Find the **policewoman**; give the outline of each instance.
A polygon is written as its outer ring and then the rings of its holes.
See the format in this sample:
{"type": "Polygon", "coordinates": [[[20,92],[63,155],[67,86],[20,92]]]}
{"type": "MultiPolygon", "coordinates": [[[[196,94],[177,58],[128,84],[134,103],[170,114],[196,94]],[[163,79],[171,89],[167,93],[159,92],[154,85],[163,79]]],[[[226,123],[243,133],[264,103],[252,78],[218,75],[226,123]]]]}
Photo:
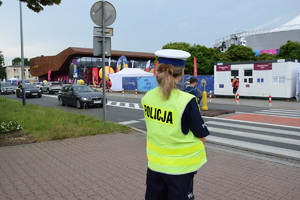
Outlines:
{"type": "Polygon", "coordinates": [[[146,184],[146,200],[190,200],[194,199],[193,190],[193,181],[194,175],[201,166],[207,162],[204,144],[209,132],[200,114],[197,100],[194,95],[175,89],[184,74],[185,60],[191,55],[187,52],[179,50],[166,49],[157,51],[154,54],[159,57],[159,64],[157,67],[157,73],[156,78],[159,86],[145,94],[141,101],[144,109],[144,113],[147,130],[147,150],[148,166],[146,184]]]}

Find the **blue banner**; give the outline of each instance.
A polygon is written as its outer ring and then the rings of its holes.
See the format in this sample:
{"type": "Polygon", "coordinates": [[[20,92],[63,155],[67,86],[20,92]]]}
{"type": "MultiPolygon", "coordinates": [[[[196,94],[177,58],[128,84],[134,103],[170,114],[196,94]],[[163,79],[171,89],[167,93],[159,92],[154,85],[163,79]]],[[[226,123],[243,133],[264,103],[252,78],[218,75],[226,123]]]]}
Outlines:
{"type": "MultiPolygon", "coordinates": [[[[196,77],[198,81],[197,87],[202,93],[204,90],[204,89],[201,84],[201,80],[204,79],[206,80],[206,85],[205,89],[208,94],[209,94],[210,90],[213,94],[214,92],[214,76],[212,75],[204,75],[202,76],[196,76],[196,77]]],[[[185,82],[188,78],[194,77],[195,76],[185,76],[184,79],[185,82]]]]}
{"type": "Polygon", "coordinates": [[[138,84],[138,91],[149,91],[155,88],[156,86],[157,88],[157,84],[156,77],[139,77],[137,78],[138,84]]]}
{"type": "Polygon", "coordinates": [[[124,77],[122,78],[123,84],[124,91],[125,90],[133,90],[137,89],[137,77],[124,77]]]}

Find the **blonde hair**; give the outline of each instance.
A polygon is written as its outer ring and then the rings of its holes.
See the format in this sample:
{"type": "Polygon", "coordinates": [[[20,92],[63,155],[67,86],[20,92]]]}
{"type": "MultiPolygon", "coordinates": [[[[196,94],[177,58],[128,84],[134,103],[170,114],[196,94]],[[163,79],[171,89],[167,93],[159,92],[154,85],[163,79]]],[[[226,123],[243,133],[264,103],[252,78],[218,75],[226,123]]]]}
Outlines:
{"type": "Polygon", "coordinates": [[[173,65],[167,64],[159,64],[157,67],[157,73],[156,77],[158,84],[160,87],[163,97],[163,99],[168,100],[170,96],[172,89],[176,88],[177,83],[175,82],[175,78],[179,76],[182,76],[184,68],[182,67],[174,67],[173,65]]]}

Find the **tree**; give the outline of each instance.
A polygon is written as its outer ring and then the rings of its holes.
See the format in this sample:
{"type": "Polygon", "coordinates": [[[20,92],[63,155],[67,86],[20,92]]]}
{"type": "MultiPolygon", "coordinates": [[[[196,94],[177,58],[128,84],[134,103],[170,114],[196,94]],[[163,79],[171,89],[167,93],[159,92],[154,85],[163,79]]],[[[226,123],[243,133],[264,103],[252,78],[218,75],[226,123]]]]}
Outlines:
{"type": "Polygon", "coordinates": [[[256,60],[255,55],[255,54],[252,49],[252,48],[247,47],[242,45],[238,45],[232,44],[225,53],[227,58],[233,62],[253,61],[256,60]]]}
{"type": "MultiPolygon", "coordinates": [[[[22,63],[21,58],[17,57],[12,60],[12,65],[21,65],[21,61],[22,63]]],[[[30,60],[29,62],[28,58],[24,58],[24,66],[30,66],[30,60]]]]}
{"type": "MultiPolygon", "coordinates": [[[[37,12],[38,13],[44,9],[43,6],[51,6],[55,4],[58,5],[61,3],[61,0],[21,0],[19,1],[27,3],[27,7],[35,12],[37,12]]],[[[2,5],[2,1],[0,0],[0,6],[2,5]]]]}
{"type": "Polygon", "coordinates": [[[277,56],[278,58],[285,59],[291,58],[292,59],[300,59],[300,43],[291,41],[289,40],[286,44],[281,46],[279,50],[279,52],[277,56]]]}
{"type": "Polygon", "coordinates": [[[4,57],[2,53],[2,51],[0,51],[0,79],[3,80],[6,76],[6,75],[3,68],[4,64],[4,57]]]}
{"type": "Polygon", "coordinates": [[[259,54],[257,58],[258,61],[267,60],[275,60],[278,58],[276,57],[278,56],[267,53],[261,53],[263,54],[259,54]]]}

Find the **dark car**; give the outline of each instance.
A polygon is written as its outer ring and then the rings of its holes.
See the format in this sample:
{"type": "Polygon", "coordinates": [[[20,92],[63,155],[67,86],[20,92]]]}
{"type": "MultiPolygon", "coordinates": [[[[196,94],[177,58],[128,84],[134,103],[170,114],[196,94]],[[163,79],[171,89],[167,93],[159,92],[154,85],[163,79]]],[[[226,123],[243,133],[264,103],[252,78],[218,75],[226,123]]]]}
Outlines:
{"type": "MultiPolygon", "coordinates": [[[[42,93],[40,89],[34,85],[32,84],[25,84],[25,93],[26,97],[37,97],[41,98],[42,97],[42,93]]],[[[21,86],[20,84],[16,90],[16,96],[18,97],[22,97],[22,85],[21,86]]]]}
{"type": "Polygon", "coordinates": [[[65,84],[61,89],[58,94],[58,99],[60,107],[61,106],[68,105],[75,106],[79,109],[83,107],[94,106],[103,106],[103,95],[99,92],[97,92],[89,86],[85,85],[84,85],[65,84]]]}
{"type": "Polygon", "coordinates": [[[13,93],[13,94],[15,93],[15,89],[13,85],[9,82],[1,82],[0,85],[0,92],[1,96],[3,94],[9,94],[13,93]]]}

